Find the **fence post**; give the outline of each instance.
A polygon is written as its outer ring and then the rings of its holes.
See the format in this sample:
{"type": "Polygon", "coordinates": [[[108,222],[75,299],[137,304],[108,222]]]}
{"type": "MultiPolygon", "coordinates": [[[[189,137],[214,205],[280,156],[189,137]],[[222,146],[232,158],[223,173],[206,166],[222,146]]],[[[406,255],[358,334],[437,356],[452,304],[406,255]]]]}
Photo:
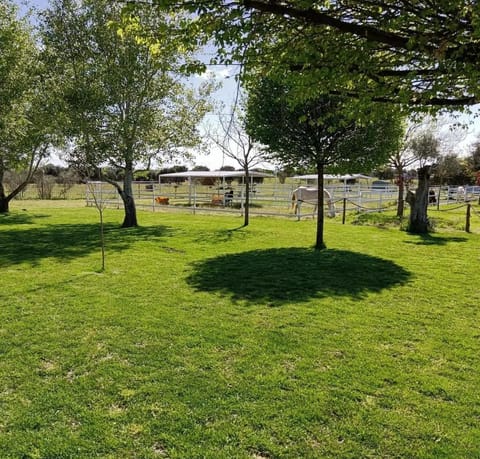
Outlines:
{"type": "Polygon", "coordinates": [[[343,226],[345,224],[346,216],[346,201],[347,201],[345,197],[343,199],[343,203],[342,218],[342,222],[343,226]]]}
{"type": "Polygon", "coordinates": [[[471,204],[469,203],[467,204],[466,219],[465,230],[468,234],[470,232],[470,228],[471,210],[471,204]]]}

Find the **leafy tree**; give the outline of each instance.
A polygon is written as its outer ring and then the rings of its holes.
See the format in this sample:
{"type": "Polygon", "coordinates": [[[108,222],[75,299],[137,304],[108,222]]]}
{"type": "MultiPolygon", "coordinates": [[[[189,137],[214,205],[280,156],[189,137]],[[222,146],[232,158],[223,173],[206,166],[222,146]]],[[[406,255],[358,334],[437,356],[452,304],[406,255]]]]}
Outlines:
{"type": "Polygon", "coordinates": [[[247,106],[247,131],[253,139],[265,145],[267,159],[291,166],[314,168],[318,176],[317,234],[315,247],[322,250],[325,246],[323,232],[324,217],[323,176],[327,168],[331,172],[343,172],[347,170],[370,170],[377,165],[384,163],[392,150],[397,148],[401,130],[400,119],[397,115],[383,111],[379,113],[372,108],[369,121],[361,123],[351,116],[352,110],[351,105],[339,97],[325,96],[296,105],[292,104],[289,95],[291,88],[269,79],[264,79],[251,86],[247,106]]]}
{"type": "Polygon", "coordinates": [[[398,186],[397,209],[397,217],[402,218],[404,214],[404,200],[405,188],[408,187],[409,181],[407,171],[417,160],[411,149],[408,148],[410,137],[415,126],[411,125],[406,130],[403,141],[399,149],[392,153],[389,158],[389,163],[395,172],[396,179],[396,183],[398,186]]]}
{"type": "Polygon", "coordinates": [[[192,168],[192,171],[210,171],[210,169],[206,166],[201,165],[197,165],[192,168]]]}
{"type": "Polygon", "coordinates": [[[471,168],[472,172],[476,172],[480,171],[480,142],[478,141],[472,145],[470,156],[468,157],[468,161],[471,168]]]}
{"type": "Polygon", "coordinates": [[[468,160],[462,160],[454,153],[450,153],[439,157],[433,169],[433,174],[432,183],[440,185],[444,183],[451,185],[459,185],[472,184],[475,178],[469,168],[468,160]]]}
{"type": "Polygon", "coordinates": [[[187,37],[202,29],[207,37],[213,37],[219,49],[218,59],[225,61],[240,60],[250,67],[261,65],[266,72],[290,74],[301,90],[296,97],[316,98],[320,92],[328,92],[362,99],[395,102],[418,109],[439,108],[444,106],[462,107],[480,102],[478,83],[480,79],[480,67],[477,56],[478,38],[480,31],[479,11],[476,3],[469,0],[440,0],[436,2],[414,2],[403,0],[392,2],[377,0],[362,2],[347,0],[330,1],[300,0],[273,1],[269,0],[239,0],[227,2],[212,2],[208,0],[189,1],[180,3],[175,0],[160,0],[155,3],[162,8],[171,9],[180,6],[198,15],[189,26],[187,37]]]}
{"type": "Polygon", "coordinates": [[[54,138],[54,121],[49,92],[50,81],[43,76],[44,67],[30,29],[24,21],[17,19],[15,7],[8,1],[0,3],[0,213],[8,212],[10,200],[21,193],[32,178],[42,159],[48,156],[49,148],[54,138]],[[23,178],[7,190],[5,179],[7,171],[24,173],[15,175],[23,178]]]}
{"type": "Polygon", "coordinates": [[[74,163],[97,167],[106,164],[123,170],[123,184],[105,177],[115,186],[123,201],[125,213],[123,227],[137,226],[137,219],[132,184],[135,168],[141,164],[149,164],[154,159],[159,161],[176,156],[188,156],[188,149],[201,142],[197,126],[209,107],[208,98],[209,86],[202,87],[197,91],[188,88],[180,81],[180,75],[189,67],[189,56],[193,48],[186,48],[174,38],[174,29],[183,18],[173,15],[153,15],[148,9],[131,7],[123,12],[118,3],[105,0],[54,0],[50,9],[45,15],[43,30],[44,41],[50,53],[52,71],[59,73],[66,82],[61,92],[64,118],[64,130],[72,141],[71,159],[74,163]]]}
{"type": "Polygon", "coordinates": [[[406,127],[402,142],[400,148],[392,153],[389,158],[389,163],[395,171],[398,188],[397,211],[397,217],[402,218],[404,214],[404,201],[405,191],[408,191],[410,180],[410,175],[408,171],[412,166],[417,165],[424,166],[426,162],[435,160],[438,156],[439,142],[433,133],[431,126],[427,123],[422,124],[416,123],[412,123],[406,127]]]}
{"type": "Polygon", "coordinates": [[[388,166],[389,165],[383,165],[373,170],[371,174],[381,180],[387,180],[391,181],[395,179],[397,177],[393,168],[388,166]]]}

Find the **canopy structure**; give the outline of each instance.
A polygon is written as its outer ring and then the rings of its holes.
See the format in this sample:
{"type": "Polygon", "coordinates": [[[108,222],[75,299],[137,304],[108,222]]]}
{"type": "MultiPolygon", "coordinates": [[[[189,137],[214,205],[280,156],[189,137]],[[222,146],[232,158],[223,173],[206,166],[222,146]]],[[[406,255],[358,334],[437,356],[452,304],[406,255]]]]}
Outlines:
{"type": "MultiPolygon", "coordinates": [[[[340,175],[324,174],[324,180],[336,180],[346,182],[350,180],[356,180],[363,179],[367,180],[374,179],[374,177],[369,176],[361,174],[350,174],[340,175]]],[[[318,177],[317,174],[308,174],[304,175],[293,176],[294,179],[306,180],[317,180],[318,177]]]]}
{"type": "MultiPolygon", "coordinates": [[[[184,178],[188,179],[201,178],[217,178],[221,179],[230,178],[245,177],[245,171],[187,171],[185,172],[172,173],[160,174],[159,177],[160,182],[162,177],[169,178],[184,178]]],[[[274,175],[260,172],[256,171],[249,171],[249,176],[253,178],[256,177],[274,177],[274,175]]]]}
{"type": "MultiPolygon", "coordinates": [[[[242,181],[245,182],[245,171],[188,171],[184,172],[159,174],[159,184],[161,184],[161,178],[184,178],[188,180],[189,186],[189,204],[191,204],[193,198],[193,205],[196,206],[196,179],[205,178],[221,179],[223,188],[225,188],[226,179],[233,178],[242,178],[242,181]]],[[[256,171],[249,171],[249,177],[252,184],[254,178],[260,177],[264,178],[275,177],[274,175],[256,171]]],[[[242,200],[242,207],[243,205],[243,198],[242,200]]]]}

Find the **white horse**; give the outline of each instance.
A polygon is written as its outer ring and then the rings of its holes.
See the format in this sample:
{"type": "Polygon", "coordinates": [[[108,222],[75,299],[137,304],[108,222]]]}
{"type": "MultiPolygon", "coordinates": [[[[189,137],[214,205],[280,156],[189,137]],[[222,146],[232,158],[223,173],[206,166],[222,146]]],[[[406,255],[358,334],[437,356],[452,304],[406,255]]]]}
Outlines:
{"type": "MultiPolygon", "coordinates": [[[[313,214],[316,210],[318,205],[318,189],[304,186],[300,186],[292,192],[292,208],[297,215],[299,211],[298,203],[308,203],[314,206],[313,214]]],[[[335,217],[336,209],[330,193],[324,188],[323,193],[325,202],[328,206],[328,217],[335,217]]]]}

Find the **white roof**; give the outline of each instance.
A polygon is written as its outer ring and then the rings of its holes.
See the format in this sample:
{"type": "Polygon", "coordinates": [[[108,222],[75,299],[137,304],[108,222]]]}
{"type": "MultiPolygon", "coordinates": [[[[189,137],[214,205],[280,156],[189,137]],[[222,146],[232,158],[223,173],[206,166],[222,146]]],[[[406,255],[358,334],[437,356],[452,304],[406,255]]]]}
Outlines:
{"type": "MultiPolygon", "coordinates": [[[[373,177],[361,174],[350,174],[340,175],[324,174],[324,180],[338,180],[343,181],[357,179],[373,179],[373,177]]],[[[304,175],[293,176],[294,179],[315,180],[318,178],[317,174],[308,174],[304,175]]]]}
{"type": "MultiPolygon", "coordinates": [[[[184,172],[160,174],[159,177],[186,178],[203,178],[207,177],[216,178],[221,178],[244,177],[246,172],[242,171],[187,171],[184,172]]],[[[274,177],[274,175],[260,172],[256,171],[250,171],[249,173],[250,177],[274,177]]]]}

